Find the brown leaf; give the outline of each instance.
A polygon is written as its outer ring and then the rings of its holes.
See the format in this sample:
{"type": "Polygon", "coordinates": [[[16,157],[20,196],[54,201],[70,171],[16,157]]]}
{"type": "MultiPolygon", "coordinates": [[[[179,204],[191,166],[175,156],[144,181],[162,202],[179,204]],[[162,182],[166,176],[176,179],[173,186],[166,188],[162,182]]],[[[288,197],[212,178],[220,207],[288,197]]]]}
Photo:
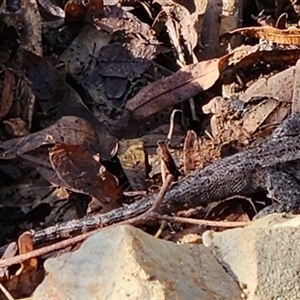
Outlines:
{"type": "Polygon", "coordinates": [[[37,166],[36,169],[43,177],[53,185],[59,187],[63,187],[65,184],[59,177],[55,171],[51,168],[48,168],[44,166],[37,166]]]}
{"type": "Polygon", "coordinates": [[[297,61],[299,58],[300,54],[300,50],[298,49],[276,50],[270,51],[266,50],[260,51],[255,51],[254,47],[254,51],[250,51],[249,55],[243,56],[240,60],[236,60],[234,64],[234,68],[237,72],[238,69],[242,69],[250,66],[254,66],[259,63],[260,64],[276,64],[280,63],[288,65],[294,65],[297,61]]]}
{"type": "Polygon", "coordinates": [[[178,170],[174,160],[169,150],[168,144],[164,141],[160,140],[158,142],[157,140],[158,151],[160,155],[161,159],[161,165],[162,181],[164,182],[168,174],[174,175],[173,176],[175,181],[177,181],[179,176],[180,176],[180,172],[178,170]]]}
{"type": "Polygon", "coordinates": [[[142,139],[138,139],[136,140],[126,140],[120,141],[118,151],[118,157],[128,180],[133,190],[146,190],[147,160],[147,156],[142,139]]]}
{"type": "Polygon", "coordinates": [[[20,48],[17,53],[17,60],[20,65],[20,67],[25,69],[26,75],[30,81],[32,90],[44,113],[47,114],[54,115],[57,113],[57,109],[61,103],[61,99],[66,91],[67,86],[64,71],[59,71],[46,59],[38,55],[23,48],[20,48]]]}
{"type": "Polygon", "coordinates": [[[180,70],[169,77],[161,79],[155,82],[150,84],[144,88],[134,97],[126,103],[126,109],[132,112],[133,116],[138,119],[147,117],[168,107],[179,103],[194,96],[201,91],[207,90],[214,85],[220,74],[219,68],[220,60],[218,59],[213,59],[184,67],[180,70]]]}
{"type": "Polygon", "coordinates": [[[270,114],[278,107],[280,103],[276,100],[271,98],[260,102],[260,103],[253,107],[252,107],[244,114],[243,119],[243,128],[249,133],[253,133],[258,130],[258,129],[265,121],[270,114]]]}
{"type": "Polygon", "coordinates": [[[38,148],[39,147],[46,144],[53,144],[57,142],[68,144],[74,144],[81,145],[90,152],[95,154],[98,143],[98,135],[87,121],[81,118],[72,116],[63,117],[51,126],[22,138],[11,139],[3,143],[0,147],[3,151],[0,155],[0,159],[11,159],[38,148]]]}
{"type": "MultiPolygon", "coordinates": [[[[57,174],[53,169],[49,160],[49,154],[44,152],[39,150],[33,151],[32,151],[28,154],[24,154],[20,156],[21,158],[25,160],[25,164],[29,166],[31,168],[36,168],[37,171],[48,181],[54,186],[61,187],[65,186],[65,183],[61,180],[57,174]]],[[[46,149],[42,149],[40,150],[44,150],[46,149]]]]}
{"type": "Polygon", "coordinates": [[[251,37],[263,39],[274,42],[275,43],[287,45],[300,45],[300,29],[299,29],[295,27],[291,27],[283,30],[275,28],[271,26],[267,26],[257,27],[251,27],[239,28],[229,32],[230,35],[241,34],[243,34],[251,37]]]}
{"type": "Polygon", "coordinates": [[[81,147],[77,145],[57,144],[49,150],[49,158],[53,168],[64,183],[66,187],[77,192],[87,194],[96,198],[101,203],[103,207],[112,209],[120,206],[120,201],[122,197],[121,190],[116,179],[113,175],[106,171],[105,167],[98,162],[86,151],[81,147]]]}
{"type": "Polygon", "coordinates": [[[186,175],[194,171],[199,168],[200,168],[201,164],[200,152],[198,138],[197,134],[194,131],[190,130],[187,133],[184,143],[183,154],[184,152],[184,162],[183,160],[184,166],[184,174],[186,175]]]}
{"type": "MultiPolygon", "coordinates": [[[[108,130],[107,124],[106,126],[106,121],[102,122],[102,116],[99,121],[92,112],[85,106],[80,97],[78,93],[72,88],[68,86],[67,92],[63,98],[59,112],[59,116],[69,116],[78,117],[86,122],[92,130],[90,131],[94,136],[95,131],[99,139],[98,145],[95,143],[93,147],[96,153],[100,153],[102,158],[109,159],[113,156],[116,150],[117,144],[117,139],[109,132],[113,130],[116,123],[114,120],[108,130]]],[[[93,109],[94,112],[97,111],[97,104],[93,109]]],[[[80,144],[76,142],[70,143],[71,144],[80,144]]],[[[87,133],[89,133],[89,130],[83,130],[87,133]]],[[[88,91],[91,92],[90,86],[88,91]]],[[[85,43],[82,44],[86,45],[85,43]]],[[[61,142],[64,143],[64,141],[61,142]]]]}
{"type": "MultiPolygon", "coordinates": [[[[20,298],[27,297],[32,294],[38,284],[42,282],[43,276],[43,272],[37,270],[38,265],[37,258],[33,258],[26,260],[21,263],[21,267],[14,276],[11,277],[8,282],[5,283],[5,287],[10,291],[11,295],[15,298],[20,298]]],[[[20,236],[18,240],[19,250],[20,254],[28,253],[33,250],[32,236],[32,232],[25,232],[20,236]]]]}
{"type": "Polygon", "coordinates": [[[5,73],[4,86],[2,94],[2,99],[0,109],[0,120],[2,120],[9,112],[12,107],[14,95],[14,90],[16,82],[15,81],[15,77],[13,71],[9,69],[5,69],[5,73]]]}
{"type": "Polygon", "coordinates": [[[272,76],[267,79],[265,78],[261,78],[251,85],[240,98],[243,102],[248,102],[253,99],[260,97],[264,97],[273,98],[279,101],[286,102],[291,102],[292,98],[293,89],[295,74],[295,67],[291,67],[287,69],[272,76]]]}
{"type": "MultiPolygon", "coordinates": [[[[29,232],[25,232],[19,237],[18,242],[20,255],[21,254],[27,253],[33,250],[32,235],[33,234],[29,232]]],[[[37,266],[37,262],[35,258],[35,261],[32,261],[31,266],[36,268],[37,266]]]]}
{"type": "Polygon", "coordinates": [[[79,22],[84,20],[87,8],[85,4],[81,1],[75,0],[69,0],[65,5],[64,7],[66,22],[79,22]]]}

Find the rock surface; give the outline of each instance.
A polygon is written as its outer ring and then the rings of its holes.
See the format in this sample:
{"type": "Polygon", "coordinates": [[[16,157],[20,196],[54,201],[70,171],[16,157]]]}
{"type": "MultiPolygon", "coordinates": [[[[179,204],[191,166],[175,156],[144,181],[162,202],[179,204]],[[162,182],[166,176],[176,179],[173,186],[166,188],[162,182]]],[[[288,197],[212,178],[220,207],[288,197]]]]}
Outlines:
{"type": "Polygon", "coordinates": [[[300,300],[300,216],[284,216],[274,214],[258,220],[246,227],[233,229],[221,232],[208,231],[203,234],[203,245],[194,244],[180,245],[157,239],[132,226],[118,226],[106,229],[92,236],[76,252],[64,254],[57,258],[50,259],[45,262],[45,268],[48,273],[43,283],[38,287],[33,296],[33,300],[54,299],[90,299],[117,299],[176,299],[180,300],[193,299],[227,299],[234,300],[238,299],[259,300],[279,299],[300,300]]]}
{"type": "Polygon", "coordinates": [[[215,254],[217,258],[227,271],[239,282],[246,285],[248,299],[258,300],[279,299],[295,300],[300,299],[300,229],[300,216],[282,216],[278,214],[274,214],[258,220],[244,228],[238,228],[218,233],[211,231],[205,232],[203,236],[203,243],[215,254]]]}
{"type": "Polygon", "coordinates": [[[45,262],[45,268],[48,274],[42,284],[38,287],[33,296],[33,300],[53,299],[88,300],[99,299],[109,299],[113,300],[124,299],[176,299],[180,300],[193,299],[218,299],[241,299],[242,292],[235,280],[228,275],[209,250],[202,245],[177,245],[173,243],[157,239],[136,228],[125,225],[106,229],[94,235],[84,242],[80,249],[72,253],[64,254],[57,258],[50,259],[45,262]]]}

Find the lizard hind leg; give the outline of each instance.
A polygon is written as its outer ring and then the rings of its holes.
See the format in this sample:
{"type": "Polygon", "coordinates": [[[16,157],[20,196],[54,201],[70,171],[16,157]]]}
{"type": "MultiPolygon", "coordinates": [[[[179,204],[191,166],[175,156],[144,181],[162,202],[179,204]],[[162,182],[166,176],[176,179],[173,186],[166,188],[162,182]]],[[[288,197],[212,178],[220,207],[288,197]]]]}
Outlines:
{"type": "Polygon", "coordinates": [[[300,161],[286,163],[280,166],[274,167],[270,169],[266,177],[266,185],[268,192],[268,196],[277,202],[265,208],[258,213],[253,219],[257,219],[269,214],[274,213],[289,213],[300,214],[300,161]]]}

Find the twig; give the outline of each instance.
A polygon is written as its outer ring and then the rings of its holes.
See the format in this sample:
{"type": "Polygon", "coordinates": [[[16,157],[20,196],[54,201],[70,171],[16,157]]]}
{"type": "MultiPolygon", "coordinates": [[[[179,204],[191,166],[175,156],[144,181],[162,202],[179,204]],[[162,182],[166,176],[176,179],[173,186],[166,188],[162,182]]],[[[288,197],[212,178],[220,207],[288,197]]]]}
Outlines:
{"type": "Polygon", "coordinates": [[[99,229],[70,238],[42,248],[34,250],[30,252],[18,255],[17,256],[4,259],[0,259],[0,268],[11,266],[11,265],[20,263],[26,260],[46,254],[64,248],[71,246],[80,242],[84,240],[90,236],[105,229],[110,228],[121,225],[134,225],[144,223],[150,220],[153,220],[152,214],[156,214],[155,213],[162,201],[171,184],[173,179],[173,175],[168,175],[151,208],[139,216],[99,229]]]}
{"type": "Polygon", "coordinates": [[[10,294],[6,288],[1,284],[3,283],[0,283],[0,288],[3,293],[7,299],[8,300],[15,300],[10,294]]]}
{"type": "Polygon", "coordinates": [[[242,227],[250,224],[252,222],[233,222],[221,221],[201,220],[197,219],[171,216],[163,216],[157,213],[153,213],[151,217],[156,219],[163,220],[170,222],[184,223],[200,225],[212,226],[221,227],[234,227],[232,228],[238,227],[242,227]]]}
{"type": "Polygon", "coordinates": [[[166,193],[169,189],[172,182],[173,182],[174,178],[170,173],[169,175],[167,175],[166,179],[161,188],[157,196],[157,197],[152,206],[149,210],[144,213],[145,214],[149,213],[147,212],[152,212],[157,211],[163,200],[166,193]]]}
{"type": "Polygon", "coordinates": [[[174,128],[175,124],[174,126],[175,121],[174,120],[176,111],[177,112],[181,112],[182,114],[182,110],[176,109],[174,109],[171,114],[170,119],[170,125],[168,134],[166,139],[167,143],[169,140],[170,142],[173,134],[174,128]]]}
{"type": "Polygon", "coordinates": [[[167,221],[163,220],[161,223],[161,224],[159,228],[155,234],[154,236],[155,238],[159,238],[159,237],[162,233],[164,229],[167,225],[168,224],[167,221]]]}

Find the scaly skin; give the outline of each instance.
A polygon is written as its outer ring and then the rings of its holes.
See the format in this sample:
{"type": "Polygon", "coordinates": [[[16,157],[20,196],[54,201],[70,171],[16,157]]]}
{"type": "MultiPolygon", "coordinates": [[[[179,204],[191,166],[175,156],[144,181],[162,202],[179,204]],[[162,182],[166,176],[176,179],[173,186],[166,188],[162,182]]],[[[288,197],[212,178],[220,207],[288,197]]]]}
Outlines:
{"type": "MultiPolygon", "coordinates": [[[[272,136],[261,145],[255,148],[222,159],[187,177],[173,185],[171,189],[165,196],[159,210],[160,214],[167,214],[176,212],[184,209],[191,208],[217,201],[236,195],[243,195],[247,196],[259,191],[268,189],[266,179],[270,170],[275,167],[279,167],[285,163],[293,161],[300,160],[300,114],[298,113],[293,115],[283,122],[274,132],[272,136]]],[[[108,213],[91,215],[83,218],[56,225],[36,232],[33,241],[36,244],[60,238],[65,238],[96,229],[100,226],[112,224],[121,221],[137,216],[141,214],[151,207],[155,199],[155,194],[146,197],[140,201],[114,210],[108,213]]]]}

